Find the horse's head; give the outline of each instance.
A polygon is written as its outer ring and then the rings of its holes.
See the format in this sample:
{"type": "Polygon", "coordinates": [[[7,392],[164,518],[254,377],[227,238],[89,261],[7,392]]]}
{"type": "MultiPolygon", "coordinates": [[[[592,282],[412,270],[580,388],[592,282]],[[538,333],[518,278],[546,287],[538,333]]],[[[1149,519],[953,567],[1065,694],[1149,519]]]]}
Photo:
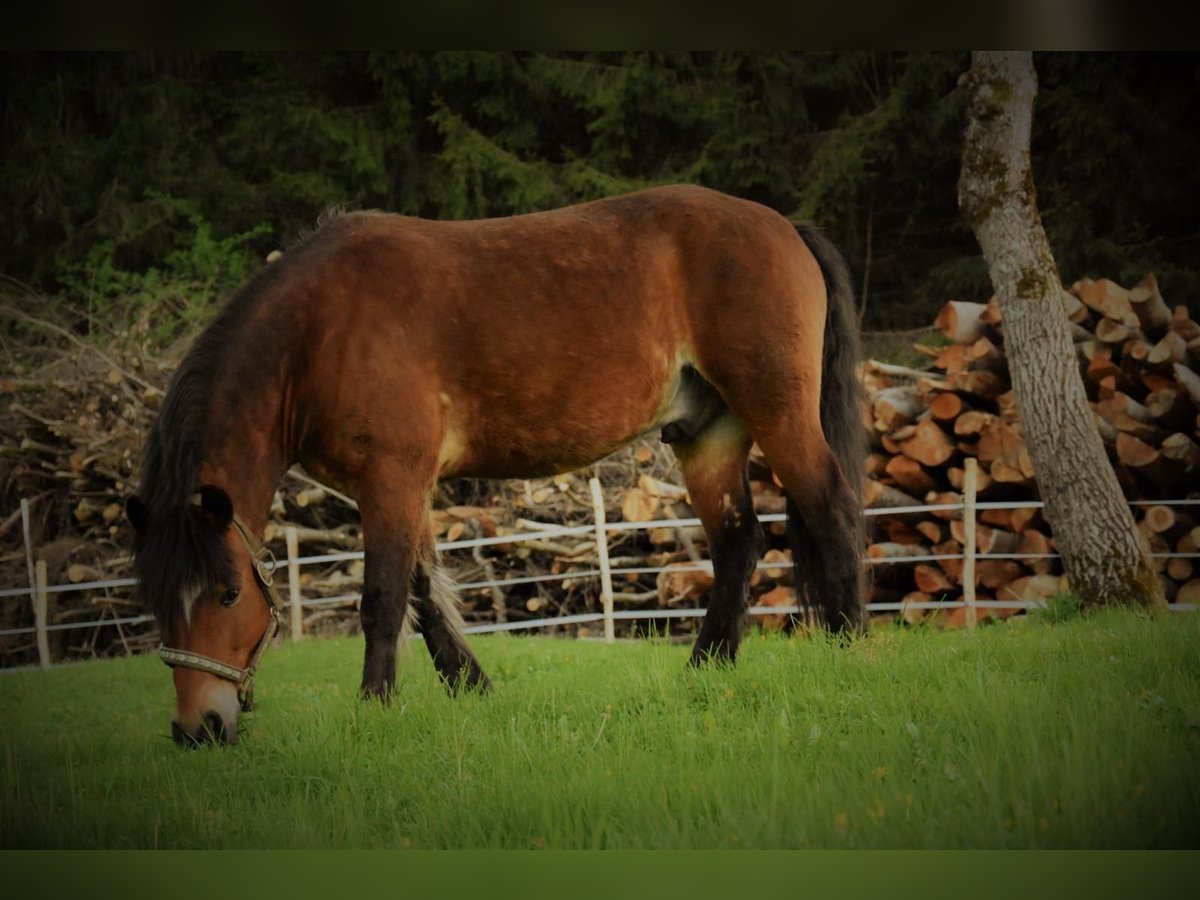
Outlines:
{"type": "Polygon", "coordinates": [[[162,658],[173,670],[177,711],[172,723],[172,736],[179,745],[192,746],[208,742],[233,743],[237,741],[239,709],[250,709],[253,672],[277,628],[279,602],[271,585],[271,557],[235,514],[231,499],[222,488],[206,485],[199,489],[186,509],[157,511],[135,496],[129,498],[125,510],[137,533],[137,565],[143,596],[155,611],[163,638],[162,658]]]}

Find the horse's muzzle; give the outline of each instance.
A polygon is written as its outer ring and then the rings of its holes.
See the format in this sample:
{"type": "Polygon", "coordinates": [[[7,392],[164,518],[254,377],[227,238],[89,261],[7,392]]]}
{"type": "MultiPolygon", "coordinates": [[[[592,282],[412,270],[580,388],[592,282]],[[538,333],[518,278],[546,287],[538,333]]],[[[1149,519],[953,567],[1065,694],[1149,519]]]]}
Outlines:
{"type": "Polygon", "coordinates": [[[172,721],[172,737],[176,744],[183,747],[193,748],[209,744],[235,744],[237,740],[236,722],[229,728],[220,714],[210,710],[203,715],[197,728],[193,731],[186,729],[176,721],[172,721]]]}

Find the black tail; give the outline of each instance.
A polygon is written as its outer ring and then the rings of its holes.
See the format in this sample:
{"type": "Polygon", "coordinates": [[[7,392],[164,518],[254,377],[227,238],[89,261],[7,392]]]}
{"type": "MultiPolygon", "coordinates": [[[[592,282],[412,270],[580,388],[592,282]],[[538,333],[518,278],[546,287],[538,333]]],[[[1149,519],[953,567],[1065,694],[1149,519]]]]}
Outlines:
{"type": "MultiPolygon", "coordinates": [[[[867,449],[867,437],[862,418],[863,389],[856,369],[862,357],[860,332],[847,264],[835,245],[812,225],[796,224],[797,231],[817,260],[826,283],[827,307],[824,334],[820,414],[823,431],[854,497],[856,522],[854,547],[846,548],[860,561],[863,545],[862,506],[862,487],[867,449]]],[[[830,597],[818,589],[819,579],[813,578],[822,564],[819,543],[830,536],[812,534],[804,526],[791,498],[787,502],[788,528],[796,569],[797,594],[802,605],[811,604],[820,618],[836,630],[846,627],[866,628],[865,596],[861,589],[852,597],[830,597]]]]}

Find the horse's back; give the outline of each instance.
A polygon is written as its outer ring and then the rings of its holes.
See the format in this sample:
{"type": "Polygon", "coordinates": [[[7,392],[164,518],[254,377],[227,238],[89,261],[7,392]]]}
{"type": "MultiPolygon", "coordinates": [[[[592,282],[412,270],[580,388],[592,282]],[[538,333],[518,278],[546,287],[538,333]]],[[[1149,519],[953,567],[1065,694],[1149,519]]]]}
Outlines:
{"type": "Polygon", "coordinates": [[[720,386],[775,341],[794,341],[803,320],[796,315],[804,280],[821,277],[814,263],[806,268],[804,244],[787,221],[766,207],[699,187],[676,185],[555,210],[499,219],[447,222],[380,214],[349,214],[327,226],[327,245],[308,273],[304,295],[321,294],[324,308],[321,344],[337,356],[338,385],[322,385],[342,422],[350,405],[358,431],[389,407],[407,427],[436,420],[441,474],[518,476],[568,469],[589,463],[660,423],[672,404],[686,366],[694,366],[720,386]]]}

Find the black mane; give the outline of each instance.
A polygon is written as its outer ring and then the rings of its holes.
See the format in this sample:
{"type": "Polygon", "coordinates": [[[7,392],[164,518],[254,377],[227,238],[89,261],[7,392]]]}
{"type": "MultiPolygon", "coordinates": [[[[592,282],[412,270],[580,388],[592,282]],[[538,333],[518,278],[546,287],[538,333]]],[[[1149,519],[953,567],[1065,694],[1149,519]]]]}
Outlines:
{"type": "MultiPolygon", "coordinates": [[[[231,560],[219,533],[207,524],[192,506],[192,498],[199,486],[199,474],[208,442],[212,403],[221,374],[229,370],[240,347],[248,346],[242,339],[253,308],[292,261],[287,258],[266,265],[228,301],[212,323],[195,340],[172,379],[146,445],[142,465],[140,496],[148,512],[146,525],[135,541],[135,570],[141,602],[153,612],[164,634],[169,633],[183,611],[182,597],[197,588],[208,589],[220,583],[229,583],[231,560]]],[[[300,242],[307,245],[314,235],[300,242]]]]}

